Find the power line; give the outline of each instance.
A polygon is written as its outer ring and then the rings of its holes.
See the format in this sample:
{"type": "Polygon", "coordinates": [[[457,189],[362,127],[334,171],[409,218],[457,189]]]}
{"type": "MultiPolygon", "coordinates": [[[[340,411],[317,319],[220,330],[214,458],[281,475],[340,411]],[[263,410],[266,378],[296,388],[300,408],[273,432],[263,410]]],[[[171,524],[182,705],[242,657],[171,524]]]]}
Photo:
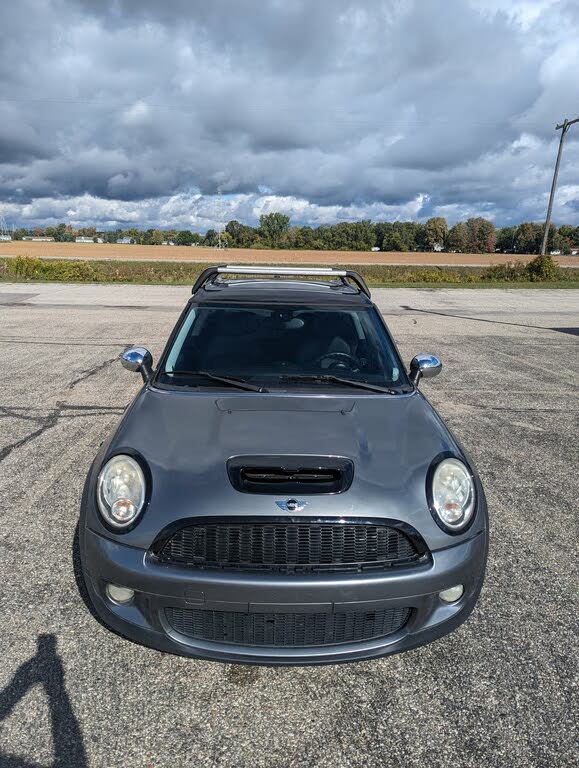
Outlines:
{"type": "Polygon", "coordinates": [[[550,193],[544,233],[540,253],[544,256],[547,243],[555,192],[557,183],[562,152],[564,140],[566,134],[572,124],[579,122],[579,117],[570,121],[565,118],[562,124],[556,125],[555,130],[561,130],[558,150],[553,178],[550,193]]]}

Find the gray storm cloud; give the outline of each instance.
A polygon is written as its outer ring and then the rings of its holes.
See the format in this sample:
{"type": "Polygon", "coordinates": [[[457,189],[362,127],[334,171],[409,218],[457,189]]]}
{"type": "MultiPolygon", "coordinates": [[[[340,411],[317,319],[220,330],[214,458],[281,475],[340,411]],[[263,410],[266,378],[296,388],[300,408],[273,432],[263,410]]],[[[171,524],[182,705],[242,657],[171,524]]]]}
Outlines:
{"type": "MultiPolygon", "coordinates": [[[[297,222],[314,224],[361,218],[423,218],[438,213],[452,220],[472,214],[490,215],[498,225],[543,217],[556,148],[555,122],[579,112],[579,49],[576,44],[578,8],[571,0],[522,0],[515,2],[448,0],[284,0],[141,1],[22,0],[2,8],[0,60],[0,211],[6,218],[29,226],[65,220],[108,226],[129,222],[145,226],[184,226],[203,229],[234,217],[252,223],[262,211],[284,210],[297,222]]],[[[569,133],[555,214],[556,222],[579,223],[579,132],[569,133]]]]}

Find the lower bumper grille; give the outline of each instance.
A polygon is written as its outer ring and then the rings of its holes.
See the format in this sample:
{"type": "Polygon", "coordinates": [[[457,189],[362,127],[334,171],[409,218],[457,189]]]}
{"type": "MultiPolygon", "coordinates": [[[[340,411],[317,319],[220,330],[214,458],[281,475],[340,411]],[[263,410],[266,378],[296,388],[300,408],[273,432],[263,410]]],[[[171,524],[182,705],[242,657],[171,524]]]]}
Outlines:
{"type": "Polygon", "coordinates": [[[229,643],[243,646],[270,647],[301,647],[331,645],[364,641],[383,637],[398,631],[407,623],[411,608],[394,608],[362,612],[356,611],[337,613],[248,613],[204,610],[171,607],[165,609],[166,620],[175,631],[189,638],[218,643],[229,643]]]}

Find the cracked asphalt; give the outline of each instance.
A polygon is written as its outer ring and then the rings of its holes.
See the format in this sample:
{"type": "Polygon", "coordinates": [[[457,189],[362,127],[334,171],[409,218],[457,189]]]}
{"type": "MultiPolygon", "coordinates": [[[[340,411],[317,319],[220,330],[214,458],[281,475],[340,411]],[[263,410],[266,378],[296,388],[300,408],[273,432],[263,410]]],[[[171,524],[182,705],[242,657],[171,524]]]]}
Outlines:
{"type": "Polygon", "coordinates": [[[444,374],[423,388],[475,460],[486,488],[491,516],[491,545],[487,581],[472,619],[454,633],[426,647],[383,660],[328,667],[261,668],[192,661],[136,646],[104,630],[86,609],[74,578],[73,541],[83,481],[95,452],[139,387],[139,377],[124,371],[116,359],[127,345],[141,342],[157,356],[189,292],[186,287],[0,284],[0,643],[0,767],[177,766],[252,768],[371,766],[563,766],[576,765],[578,428],[579,292],[559,290],[374,290],[374,297],[384,313],[406,361],[422,350],[441,356],[444,374]]]}

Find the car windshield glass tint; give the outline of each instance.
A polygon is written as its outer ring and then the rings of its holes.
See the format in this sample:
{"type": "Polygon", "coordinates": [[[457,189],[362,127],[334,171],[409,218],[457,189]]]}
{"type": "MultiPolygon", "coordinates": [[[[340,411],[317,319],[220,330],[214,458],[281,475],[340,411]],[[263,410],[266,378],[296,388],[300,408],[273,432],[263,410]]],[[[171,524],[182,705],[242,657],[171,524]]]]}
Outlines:
{"type": "Polygon", "coordinates": [[[172,386],[213,386],[207,377],[195,376],[196,371],[240,379],[269,388],[337,388],[348,384],[331,383],[321,377],[328,375],[365,382],[383,387],[405,387],[408,383],[397,354],[374,308],[362,309],[320,308],[276,305],[250,307],[237,305],[193,306],[180,326],[157,380],[172,386]],[[170,375],[180,371],[189,373],[181,375],[170,375]]]}

